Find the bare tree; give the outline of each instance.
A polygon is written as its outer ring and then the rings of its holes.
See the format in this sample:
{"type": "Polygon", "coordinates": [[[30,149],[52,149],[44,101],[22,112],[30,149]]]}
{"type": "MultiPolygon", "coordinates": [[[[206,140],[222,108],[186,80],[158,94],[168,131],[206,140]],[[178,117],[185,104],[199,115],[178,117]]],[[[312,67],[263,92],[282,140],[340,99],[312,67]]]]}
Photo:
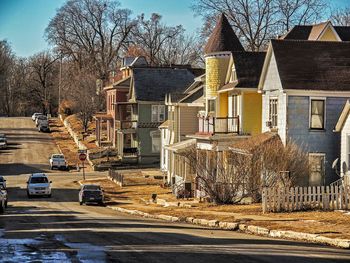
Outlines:
{"type": "Polygon", "coordinates": [[[348,8],[341,9],[337,9],[333,11],[331,17],[331,21],[332,21],[334,25],[341,26],[350,26],[350,7],[346,7],[348,8]]]}
{"type": "Polygon", "coordinates": [[[293,186],[308,178],[308,160],[306,152],[295,144],[290,142],[285,146],[278,140],[272,140],[266,143],[256,146],[252,140],[245,140],[244,150],[239,148],[221,152],[189,149],[182,153],[190,167],[196,171],[196,177],[197,187],[214,202],[219,203],[238,203],[244,198],[250,197],[255,202],[261,201],[261,195],[263,187],[293,186]]]}
{"type": "Polygon", "coordinates": [[[96,99],[96,77],[88,71],[81,70],[72,80],[72,84],[76,83],[75,84],[78,88],[73,93],[71,98],[73,101],[73,109],[76,114],[81,121],[83,126],[84,132],[87,132],[88,126],[93,116],[98,108],[98,102],[96,99]]]}
{"type": "MultiPolygon", "coordinates": [[[[161,17],[159,14],[153,13],[148,21],[145,19],[143,14],[137,18],[139,22],[138,26],[133,28],[133,40],[137,47],[141,49],[143,54],[146,56],[151,65],[157,65],[162,64],[162,55],[161,53],[165,46],[175,40],[179,35],[183,34],[184,30],[180,25],[175,27],[171,27],[164,25],[161,21],[161,17]]],[[[170,55],[170,60],[173,55],[170,55]]],[[[169,61],[169,58],[165,59],[169,61]]]]}
{"type": "Polygon", "coordinates": [[[107,80],[109,71],[115,66],[118,56],[125,46],[131,31],[135,24],[130,17],[131,11],[127,9],[121,9],[118,1],[98,0],[69,0],[60,8],[55,16],[50,22],[46,30],[46,34],[48,39],[51,44],[55,45],[57,50],[65,56],[72,58],[82,69],[86,66],[93,71],[99,79],[107,80]]]}
{"type": "Polygon", "coordinates": [[[281,25],[281,32],[285,32],[290,30],[294,25],[299,25],[312,24],[323,19],[325,14],[325,10],[327,10],[328,6],[325,0],[276,0],[277,9],[279,14],[279,22],[281,25]]]}
{"type": "Polygon", "coordinates": [[[58,58],[53,56],[50,52],[41,52],[31,57],[28,62],[29,72],[29,81],[32,81],[34,83],[28,84],[31,93],[34,98],[40,103],[42,110],[44,114],[48,113],[52,113],[53,105],[55,101],[57,90],[57,86],[58,66],[57,62],[58,58]]]}
{"type": "Polygon", "coordinates": [[[276,37],[279,34],[284,33],[294,25],[311,23],[316,22],[324,17],[327,8],[327,2],[324,0],[193,0],[193,8],[196,14],[202,16],[205,21],[202,31],[202,36],[207,36],[212,31],[213,21],[218,14],[225,13],[236,33],[246,48],[251,51],[260,51],[265,49],[270,38],[276,37]]]}
{"type": "Polygon", "coordinates": [[[0,86],[1,100],[0,98],[2,109],[1,109],[7,116],[11,116],[13,112],[14,98],[15,91],[11,82],[11,77],[13,72],[14,60],[14,56],[12,52],[11,48],[7,42],[8,41],[0,41],[0,86]]]}

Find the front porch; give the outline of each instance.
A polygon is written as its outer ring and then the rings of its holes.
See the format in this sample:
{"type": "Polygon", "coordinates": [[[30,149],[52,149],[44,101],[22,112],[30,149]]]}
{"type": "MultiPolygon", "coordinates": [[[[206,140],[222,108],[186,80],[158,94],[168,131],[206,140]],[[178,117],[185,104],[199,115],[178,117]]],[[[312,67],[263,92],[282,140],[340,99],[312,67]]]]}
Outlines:
{"type": "Polygon", "coordinates": [[[114,120],[112,116],[112,115],[105,113],[101,112],[94,115],[93,118],[95,119],[96,127],[96,142],[97,146],[101,147],[102,146],[111,146],[115,147],[116,143],[115,141],[114,130],[114,120]]]}

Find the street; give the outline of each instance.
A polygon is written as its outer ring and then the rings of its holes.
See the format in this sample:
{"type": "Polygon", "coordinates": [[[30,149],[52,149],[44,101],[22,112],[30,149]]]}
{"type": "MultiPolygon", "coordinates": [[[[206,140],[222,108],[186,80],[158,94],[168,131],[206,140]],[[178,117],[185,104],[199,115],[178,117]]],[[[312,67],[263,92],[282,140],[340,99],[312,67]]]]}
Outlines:
{"type": "MultiPolygon", "coordinates": [[[[350,251],[326,246],[260,237],[237,232],[208,229],[188,224],[170,223],[137,217],[133,217],[116,212],[108,208],[91,205],[80,206],[78,202],[78,182],[81,178],[81,173],[48,171],[48,157],[57,150],[49,134],[38,133],[30,118],[0,118],[0,133],[8,134],[10,145],[9,149],[0,151],[0,175],[6,175],[9,198],[9,206],[4,214],[0,215],[0,262],[7,262],[122,262],[286,262],[350,262],[350,251]],[[28,199],[25,191],[28,174],[41,171],[48,172],[49,179],[53,182],[52,198],[36,198],[28,199]]],[[[87,178],[103,177],[103,173],[87,174],[87,178]]]]}

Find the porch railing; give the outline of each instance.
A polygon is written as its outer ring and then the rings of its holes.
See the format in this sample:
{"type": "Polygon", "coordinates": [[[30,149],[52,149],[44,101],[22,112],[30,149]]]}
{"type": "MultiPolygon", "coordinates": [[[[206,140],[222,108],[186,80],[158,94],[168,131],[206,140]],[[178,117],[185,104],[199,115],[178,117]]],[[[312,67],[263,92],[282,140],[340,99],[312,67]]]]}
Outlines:
{"type": "Polygon", "coordinates": [[[137,120],[129,121],[128,120],[120,121],[117,120],[116,123],[116,129],[136,129],[137,127],[137,120]]]}
{"type": "Polygon", "coordinates": [[[138,157],[138,148],[134,147],[124,147],[123,150],[123,156],[126,157],[138,157]]]}
{"type": "Polygon", "coordinates": [[[234,116],[236,117],[199,117],[199,133],[206,134],[223,134],[236,133],[238,134],[240,129],[239,116],[234,116]]]}

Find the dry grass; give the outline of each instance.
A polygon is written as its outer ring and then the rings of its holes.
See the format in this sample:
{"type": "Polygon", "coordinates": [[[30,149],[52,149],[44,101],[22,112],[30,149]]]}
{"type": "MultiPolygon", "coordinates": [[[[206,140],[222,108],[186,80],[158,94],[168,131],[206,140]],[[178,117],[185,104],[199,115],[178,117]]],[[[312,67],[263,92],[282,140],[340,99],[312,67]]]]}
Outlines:
{"type": "MultiPolygon", "coordinates": [[[[68,165],[72,167],[76,167],[76,165],[81,163],[78,157],[78,148],[68,132],[60,120],[56,118],[52,118],[54,119],[50,119],[50,123],[51,135],[53,138],[56,144],[60,148],[66,159],[68,163],[68,165]]],[[[88,171],[90,168],[86,161],[85,166],[88,167],[88,171]]]]}
{"type": "Polygon", "coordinates": [[[102,179],[98,180],[88,181],[98,183],[104,188],[108,204],[130,209],[134,209],[153,214],[163,214],[181,217],[187,217],[191,216],[197,218],[210,219],[216,219],[220,221],[241,222],[248,222],[253,225],[262,226],[269,229],[290,230],[294,231],[321,234],[328,237],[350,239],[350,216],[338,211],[329,212],[313,211],[286,213],[276,213],[262,214],[261,204],[241,205],[215,205],[207,203],[194,203],[194,206],[190,208],[178,207],[165,207],[155,204],[145,202],[150,200],[152,194],[156,193],[158,197],[170,201],[182,201],[176,200],[169,189],[165,189],[157,185],[148,185],[119,187],[114,183],[107,179],[102,179]]]}

